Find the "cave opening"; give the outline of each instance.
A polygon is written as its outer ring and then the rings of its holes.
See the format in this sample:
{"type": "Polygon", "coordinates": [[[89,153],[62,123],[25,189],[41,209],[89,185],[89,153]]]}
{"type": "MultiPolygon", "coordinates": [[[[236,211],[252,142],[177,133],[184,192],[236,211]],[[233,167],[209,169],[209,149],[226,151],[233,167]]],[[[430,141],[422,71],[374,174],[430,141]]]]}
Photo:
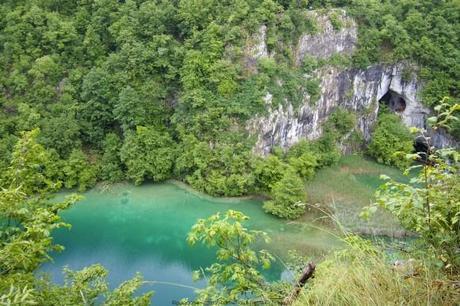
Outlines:
{"type": "Polygon", "coordinates": [[[428,156],[429,149],[429,145],[424,137],[418,136],[414,141],[414,152],[418,154],[421,161],[426,161],[428,156]]]}
{"type": "Polygon", "coordinates": [[[405,100],[402,96],[391,90],[388,90],[386,94],[378,101],[388,106],[393,112],[397,112],[399,113],[403,112],[406,108],[406,102],[405,100]]]}

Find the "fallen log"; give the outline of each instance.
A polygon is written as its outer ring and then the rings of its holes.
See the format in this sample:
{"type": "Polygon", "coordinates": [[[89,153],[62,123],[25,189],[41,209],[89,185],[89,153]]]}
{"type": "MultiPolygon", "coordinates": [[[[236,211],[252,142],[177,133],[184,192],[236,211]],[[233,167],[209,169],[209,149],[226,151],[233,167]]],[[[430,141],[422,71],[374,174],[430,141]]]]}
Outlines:
{"type": "Polygon", "coordinates": [[[305,267],[303,270],[301,275],[299,279],[294,285],[294,287],[292,291],[283,301],[283,305],[290,305],[295,301],[299,294],[301,290],[309,279],[313,276],[316,266],[313,262],[309,262],[305,267]]]}

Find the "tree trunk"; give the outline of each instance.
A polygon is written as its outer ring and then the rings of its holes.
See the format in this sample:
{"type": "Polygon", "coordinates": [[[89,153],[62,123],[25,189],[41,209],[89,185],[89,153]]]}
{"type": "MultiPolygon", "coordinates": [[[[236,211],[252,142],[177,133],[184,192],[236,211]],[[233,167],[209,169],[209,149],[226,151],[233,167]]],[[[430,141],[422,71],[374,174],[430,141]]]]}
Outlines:
{"type": "Polygon", "coordinates": [[[298,281],[294,286],[293,290],[292,291],[283,301],[283,305],[290,305],[295,301],[301,290],[309,279],[313,276],[316,267],[314,263],[312,262],[311,262],[307,264],[303,270],[301,275],[298,281]]]}

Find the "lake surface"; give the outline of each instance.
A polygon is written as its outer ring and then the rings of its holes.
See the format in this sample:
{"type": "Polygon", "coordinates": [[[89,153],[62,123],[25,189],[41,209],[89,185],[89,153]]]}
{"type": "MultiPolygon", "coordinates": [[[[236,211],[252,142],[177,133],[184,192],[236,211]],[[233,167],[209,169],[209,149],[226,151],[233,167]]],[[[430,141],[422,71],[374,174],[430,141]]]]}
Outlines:
{"type": "Polygon", "coordinates": [[[200,194],[176,184],[168,184],[135,186],[129,185],[115,185],[104,191],[95,189],[84,194],[84,199],[62,214],[63,219],[72,225],[71,229],[59,229],[53,234],[55,242],[64,246],[65,250],[61,253],[51,254],[55,261],[46,263],[41,267],[40,272],[48,272],[56,283],[63,283],[62,267],[66,266],[76,270],[92,264],[99,263],[109,270],[108,280],[112,288],[118,286],[122,281],[132,277],[138,272],[142,273],[145,280],[161,282],[142,286],[142,291],[154,290],[153,302],[157,305],[171,305],[185,296],[193,299],[194,293],[192,287],[203,287],[205,282],[192,282],[192,271],[206,267],[215,262],[215,250],[200,246],[189,246],[186,241],[187,234],[194,223],[200,218],[205,218],[217,212],[224,212],[229,209],[241,211],[250,217],[248,228],[266,231],[272,239],[271,244],[260,246],[267,249],[279,259],[265,274],[271,281],[289,277],[289,273],[282,262],[286,255],[288,249],[297,249],[307,256],[314,258],[320,256],[338,245],[338,241],[329,233],[309,224],[284,221],[264,213],[261,201],[237,199],[217,199],[200,194]]]}

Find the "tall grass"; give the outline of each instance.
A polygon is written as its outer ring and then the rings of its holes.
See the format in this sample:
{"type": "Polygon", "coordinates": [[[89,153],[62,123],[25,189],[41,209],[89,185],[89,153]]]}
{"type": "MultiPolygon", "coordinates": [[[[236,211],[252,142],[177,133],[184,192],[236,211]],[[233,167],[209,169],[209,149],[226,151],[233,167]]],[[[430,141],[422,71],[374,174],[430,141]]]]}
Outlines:
{"type": "Polygon", "coordinates": [[[298,306],[303,305],[390,305],[457,305],[460,300],[459,289],[454,287],[454,282],[438,271],[420,261],[408,261],[403,266],[395,267],[387,260],[385,253],[374,246],[370,242],[354,236],[350,236],[346,239],[347,248],[329,255],[325,260],[318,265],[314,278],[309,281],[294,305],[298,306]]]}

